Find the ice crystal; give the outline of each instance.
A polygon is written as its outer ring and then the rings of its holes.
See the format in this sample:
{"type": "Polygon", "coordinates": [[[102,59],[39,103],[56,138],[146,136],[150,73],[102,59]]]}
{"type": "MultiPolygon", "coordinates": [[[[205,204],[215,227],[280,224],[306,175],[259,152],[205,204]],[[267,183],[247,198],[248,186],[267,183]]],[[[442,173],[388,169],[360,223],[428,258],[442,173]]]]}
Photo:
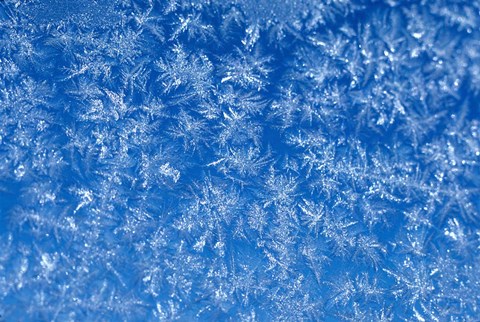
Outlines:
{"type": "Polygon", "coordinates": [[[480,315],[480,110],[480,1],[267,0],[168,0],[0,0],[0,263],[0,320],[11,321],[432,321],[477,321],[480,315]]]}

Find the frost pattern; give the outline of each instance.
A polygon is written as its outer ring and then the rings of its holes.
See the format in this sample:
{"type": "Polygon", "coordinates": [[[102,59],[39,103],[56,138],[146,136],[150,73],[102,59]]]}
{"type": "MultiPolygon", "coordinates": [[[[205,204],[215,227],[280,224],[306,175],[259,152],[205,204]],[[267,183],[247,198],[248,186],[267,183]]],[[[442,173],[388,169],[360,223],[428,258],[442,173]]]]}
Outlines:
{"type": "Polygon", "coordinates": [[[480,130],[480,1],[289,0],[285,1],[88,0],[7,0],[0,2],[0,274],[0,320],[63,321],[105,320],[122,321],[476,321],[480,315],[480,130]]]}

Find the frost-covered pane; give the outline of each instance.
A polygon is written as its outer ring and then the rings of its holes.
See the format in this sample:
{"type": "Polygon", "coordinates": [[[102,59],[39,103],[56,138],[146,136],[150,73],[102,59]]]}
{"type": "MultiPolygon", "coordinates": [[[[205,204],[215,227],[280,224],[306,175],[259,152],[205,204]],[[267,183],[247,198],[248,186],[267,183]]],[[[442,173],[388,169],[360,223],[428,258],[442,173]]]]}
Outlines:
{"type": "Polygon", "coordinates": [[[14,321],[477,321],[480,315],[480,109],[480,1],[275,0],[167,0],[0,0],[0,275],[0,320],[14,321]]]}

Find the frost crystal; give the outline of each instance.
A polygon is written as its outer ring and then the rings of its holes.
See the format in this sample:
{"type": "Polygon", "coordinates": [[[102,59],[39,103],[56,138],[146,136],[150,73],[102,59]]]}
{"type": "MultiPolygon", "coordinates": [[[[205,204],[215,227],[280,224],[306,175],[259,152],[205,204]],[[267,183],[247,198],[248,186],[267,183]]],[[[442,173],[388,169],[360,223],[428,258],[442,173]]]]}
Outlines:
{"type": "Polygon", "coordinates": [[[0,2],[0,291],[0,321],[478,321],[480,314],[480,49],[480,1],[254,0],[5,0],[0,2]]]}

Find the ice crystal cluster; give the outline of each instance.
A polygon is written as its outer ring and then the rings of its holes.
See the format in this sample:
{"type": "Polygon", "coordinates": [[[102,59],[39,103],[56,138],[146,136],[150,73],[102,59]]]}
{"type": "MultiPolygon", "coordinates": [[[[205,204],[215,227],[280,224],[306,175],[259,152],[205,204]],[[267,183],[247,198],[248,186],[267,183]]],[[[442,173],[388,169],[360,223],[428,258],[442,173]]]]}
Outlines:
{"type": "Polygon", "coordinates": [[[480,0],[2,0],[0,10],[0,321],[480,321],[480,0]]]}

